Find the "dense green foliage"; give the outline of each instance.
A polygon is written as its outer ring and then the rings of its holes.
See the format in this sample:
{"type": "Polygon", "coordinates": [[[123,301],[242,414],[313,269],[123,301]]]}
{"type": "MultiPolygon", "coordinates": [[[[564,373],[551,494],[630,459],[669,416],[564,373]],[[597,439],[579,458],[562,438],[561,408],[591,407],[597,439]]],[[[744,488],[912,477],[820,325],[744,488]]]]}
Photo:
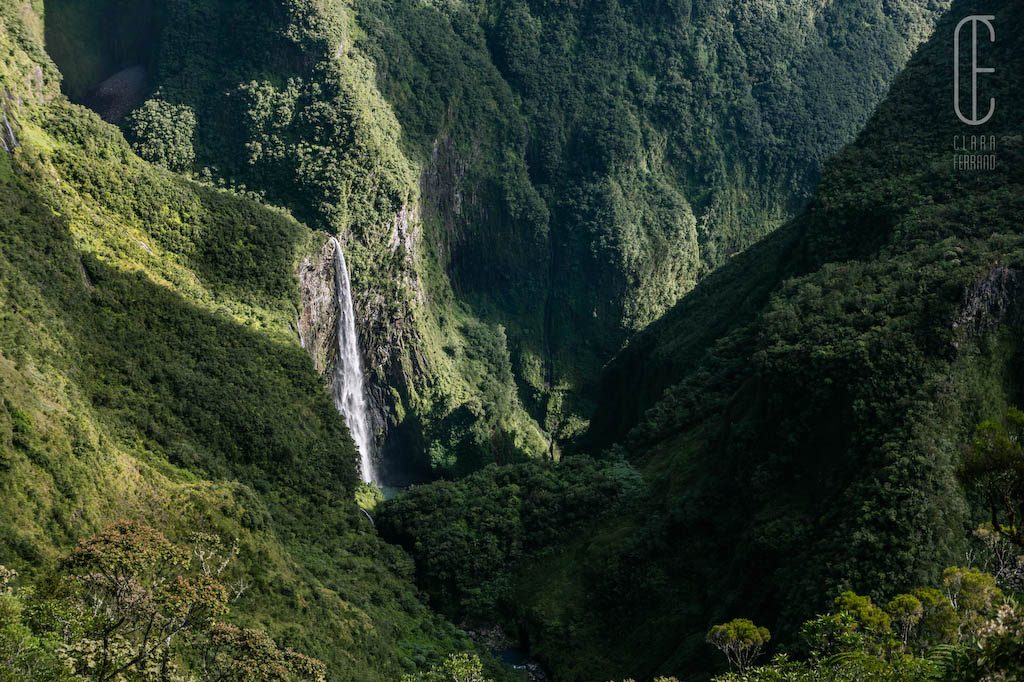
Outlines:
{"type": "Polygon", "coordinates": [[[477,656],[470,654],[464,653],[460,654],[453,654],[424,673],[404,675],[401,682],[491,682],[485,676],[482,664],[477,656]]]}
{"type": "Polygon", "coordinates": [[[520,382],[546,397],[538,402],[526,391],[524,401],[548,432],[562,438],[574,432],[573,412],[587,413],[590,383],[598,367],[618,348],[626,333],[651,321],[692,287],[697,278],[778,225],[803,202],[816,180],[821,163],[863,124],[886,83],[928,32],[937,3],[798,3],[782,11],[766,3],[735,9],[730,2],[534,2],[505,0],[423,5],[369,0],[355,3],[356,20],[367,36],[357,42],[377,64],[379,89],[396,110],[411,157],[424,165],[424,225],[457,291],[479,314],[500,319],[508,327],[520,382]],[[531,372],[531,362],[543,362],[545,373],[531,372]]]}
{"type": "Polygon", "coordinates": [[[157,99],[151,99],[130,114],[126,121],[128,138],[139,155],[146,160],[174,171],[182,171],[191,170],[195,157],[193,140],[196,124],[195,114],[185,105],[172,105],[157,99]]]}
{"type": "MultiPolygon", "coordinates": [[[[823,160],[854,135],[947,1],[919,0],[788,4],[783,12],[771,2],[737,8],[722,0],[531,2],[512,0],[435,2],[264,0],[250,7],[217,0],[138,3],[151,10],[124,10],[122,0],[49,0],[47,32],[72,77],[67,91],[79,94],[118,68],[142,64],[157,95],[140,110],[151,113],[167,102],[196,112],[196,171],[256,191],[308,223],[340,235],[349,255],[363,340],[388,424],[384,457],[390,467],[453,475],[486,465],[557,453],[559,444],[579,433],[592,405],[594,376],[627,336],[667,309],[705,274],[791,216],[813,189],[823,160]],[[466,351],[484,338],[501,362],[483,362],[466,351]],[[147,52],[120,33],[151,36],[147,52]],[[101,29],[82,14],[106,17],[110,29],[101,29]]],[[[172,133],[140,138],[139,153],[175,168],[187,168],[183,127],[159,128],[172,133]]]]}
{"type": "Polygon", "coordinates": [[[636,493],[641,484],[638,474],[627,465],[602,466],[584,458],[574,458],[561,465],[529,463],[503,467],[491,466],[458,482],[444,482],[414,487],[381,507],[378,526],[383,536],[408,548],[417,559],[417,583],[430,594],[433,607],[455,619],[476,619],[486,622],[489,618],[513,612],[512,576],[528,561],[581,529],[583,522],[616,509],[620,500],[636,493]]]}
{"type": "Polygon", "coordinates": [[[974,440],[960,468],[960,476],[966,484],[977,492],[983,508],[988,512],[990,525],[994,531],[1017,545],[1024,546],[1024,438],[1024,412],[1011,407],[1002,421],[988,420],[977,426],[974,440]]]}
{"type": "MultiPolygon", "coordinates": [[[[650,330],[609,374],[607,404],[595,420],[617,413],[626,401],[649,395],[656,399],[627,409],[650,407],[624,445],[645,471],[664,471],[661,513],[672,519],[666,529],[648,523],[651,539],[708,547],[709,556],[658,558],[671,575],[704,575],[728,597],[709,608],[722,614],[742,608],[748,615],[777,614],[768,624],[783,636],[825,593],[851,586],[879,597],[934,578],[938,568],[959,556],[969,517],[955,476],[962,443],[968,442],[973,424],[1020,399],[1019,340],[1011,316],[983,303],[987,286],[1011,301],[1016,294],[999,267],[1019,268],[1022,217],[1019,137],[1010,112],[1020,107],[1019,52],[1004,46],[989,57],[1008,66],[1003,79],[991,82],[1005,108],[991,130],[1004,144],[1001,168],[990,174],[954,174],[950,168],[952,139],[964,130],[944,105],[951,85],[946,68],[953,26],[946,22],[908,68],[859,141],[833,163],[808,211],[768,244],[708,282],[708,289],[650,330]],[[730,303],[752,285],[754,298],[770,297],[759,311],[730,303]],[[717,327],[718,343],[681,330],[695,323],[717,327]],[[737,284],[750,266],[766,272],[766,284],[737,284]],[[752,259],[779,254],[766,264],[752,264],[752,259]]],[[[1022,20],[1018,9],[1006,7],[997,17],[1009,32],[1022,20]]],[[[952,18],[971,13],[969,3],[962,3],[952,18]]]]}
{"type": "MultiPolygon", "coordinates": [[[[0,563],[43,576],[63,549],[117,517],[146,521],[176,540],[192,530],[239,538],[239,561],[253,582],[226,625],[210,631],[212,662],[224,677],[244,677],[249,655],[288,664],[287,646],[323,659],[330,679],[477,679],[484,675],[464,636],[425,607],[409,581],[415,577],[434,607],[449,618],[513,629],[557,679],[707,675],[717,666],[708,638],[754,679],[917,679],[945,669],[923,647],[971,644],[951,664],[962,678],[991,673],[1019,654],[1019,617],[988,576],[974,569],[941,569],[963,557],[971,528],[988,518],[987,544],[1020,539],[1018,417],[982,426],[962,459],[974,425],[1021,401],[1020,320],[1024,319],[1024,154],[1011,112],[1022,110],[1021,52],[1002,40],[992,48],[1000,165],[988,173],[952,173],[950,143],[965,130],[949,112],[949,41],[954,20],[983,4],[964,0],[917,54],[857,141],[821,171],[824,160],[859,129],[946,2],[528,1],[263,0],[255,4],[197,1],[50,0],[46,6],[48,44],[69,73],[65,91],[82,100],[111,73],[143,65],[147,101],[123,121],[135,152],[114,129],[56,94],[56,71],[42,52],[42,5],[0,0],[1,105],[20,143],[1,155],[0,268],[0,563]],[[386,503],[356,482],[354,447],[294,334],[296,264],[324,240],[291,217],[338,235],[349,258],[374,407],[386,416],[385,467],[464,478],[417,487],[386,503]],[[808,649],[749,672],[759,647],[791,647],[803,638],[808,649]],[[381,541],[354,503],[357,496],[387,536],[415,557],[381,541]],[[555,460],[593,413],[578,456],[555,460]]],[[[12,614],[10,632],[33,651],[56,652],[58,634],[12,614]]],[[[1021,33],[1024,8],[995,9],[1001,34],[1021,33]]]]}
{"type": "MultiPolygon", "coordinates": [[[[865,596],[846,591],[836,598],[831,611],[806,622],[801,629],[796,656],[779,652],[768,664],[753,668],[730,657],[733,672],[714,678],[719,682],[771,682],[813,680],[889,680],[893,682],[1017,679],[1022,670],[1021,607],[1013,596],[1004,595],[993,576],[979,570],[953,567],[944,570],[941,589],[925,587],[894,597],[884,609],[865,596]]],[[[738,647],[741,642],[758,639],[749,621],[735,621],[714,627],[711,633],[728,632],[725,641],[738,647]]]]}
{"type": "Polygon", "coordinates": [[[770,640],[770,634],[767,628],[755,625],[750,619],[738,618],[726,623],[715,625],[708,631],[707,641],[724,654],[729,662],[730,666],[741,672],[745,671],[760,654],[770,640]]]}
{"type": "Polygon", "coordinates": [[[235,575],[231,564],[238,547],[225,547],[218,537],[195,533],[189,546],[176,546],[155,529],[121,520],[82,542],[60,562],[59,569],[35,585],[15,587],[16,573],[0,565],[0,672],[8,682],[68,682],[89,680],[127,682],[192,682],[191,668],[206,680],[250,682],[326,682],[324,663],[278,645],[262,630],[235,627],[221,621],[248,586],[244,577],[235,575]]]}

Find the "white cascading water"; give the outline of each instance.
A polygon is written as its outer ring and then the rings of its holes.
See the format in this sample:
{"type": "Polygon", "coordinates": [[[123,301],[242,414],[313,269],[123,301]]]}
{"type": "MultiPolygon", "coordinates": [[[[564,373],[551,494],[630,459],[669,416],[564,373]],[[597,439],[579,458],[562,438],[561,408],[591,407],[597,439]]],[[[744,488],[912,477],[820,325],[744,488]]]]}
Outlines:
{"type": "Polygon", "coordinates": [[[332,385],[332,393],[336,407],[345,419],[359,453],[361,477],[366,482],[376,482],[372,459],[372,446],[373,442],[363,377],[348,270],[340,243],[332,237],[335,256],[335,294],[337,309],[337,354],[332,385]]]}

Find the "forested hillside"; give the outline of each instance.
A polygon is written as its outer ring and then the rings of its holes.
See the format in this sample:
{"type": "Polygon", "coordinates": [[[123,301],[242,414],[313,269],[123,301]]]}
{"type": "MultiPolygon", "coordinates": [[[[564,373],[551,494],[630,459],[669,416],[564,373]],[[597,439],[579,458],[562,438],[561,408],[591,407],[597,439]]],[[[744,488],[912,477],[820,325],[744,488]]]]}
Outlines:
{"type": "Polygon", "coordinates": [[[47,40],[58,64],[67,64],[65,91],[122,124],[143,157],[258,192],[306,222],[340,235],[350,257],[363,346],[372,370],[386,473],[396,478],[463,473],[487,464],[558,452],[557,444],[581,431],[592,407],[594,376],[629,334],[656,318],[707,273],[790,217],[815,185],[822,161],[853,136],[947,2],[918,0],[742,5],[719,1],[529,3],[518,0],[431,3],[291,0],[284,2],[49,0],[47,40]],[[195,116],[194,134],[181,132],[195,116]]]}
{"type": "MultiPolygon", "coordinates": [[[[635,469],[643,491],[572,508],[576,516],[590,508],[593,521],[538,551],[525,540],[490,557],[483,589],[459,590],[462,556],[424,557],[428,545],[444,544],[448,537],[490,536],[496,526],[489,513],[444,505],[465,490],[490,489],[489,498],[526,485],[522,477],[475,476],[451,489],[418,489],[385,508],[385,529],[414,552],[419,570],[437,605],[478,618],[481,590],[560,678],[695,673],[709,668],[714,650],[704,641],[710,625],[739,616],[767,625],[782,648],[798,645],[797,629],[845,588],[869,595],[881,604],[903,589],[939,583],[943,568],[968,560],[970,531],[989,516],[987,504],[966,494],[956,474],[977,422],[1002,416],[1008,405],[1021,404],[1020,276],[1024,214],[1021,133],[1021,51],[1013,40],[1024,20],[1018,4],[994,9],[1000,39],[984,53],[998,70],[984,82],[999,108],[984,133],[997,137],[999,165],[991,172],[953,172],[954,136],[971,132],[952,113],[952,35],[959,18],[986,10],[979,2],[958,2],[929,43],[918,52],[858,139],[827,165],[819,190],[797,218],[711,274],[677,306],[632,339],[602,375],[598,409],[579,448],[608,462],[604,475],[635,469]],[[439,588],[430,580],[455,575],[439,588]],[[415,544],[404,534],[418,530],[415,544]]],[[[524,495],[516,513],[525,529],[552,506],[524,495]]]]}
{"type": "MultiPolygon", "coordinates": [[[[151,166],[135,156],[117,129],[59,95],[59,75],[42,50],[42,17],[31,5],[5,0],[0,3],[0,108],[3,145],[0,149],[0,537],[0,565],[19,572],[18,586],[54,579],[58,559],[80,540],[123,518],[156,527],[175,542],[187,543],[196,531],[238,545],[229,580],[244,588],[232,606],[234,624],[266,630],[278,643],[324,660],[331,680],[391,680],[469,645],[464,636],[432,614],[419,600],[409,578],[413,567],[404,553],[380,541],[353,501],[357,461],[350,437],[292,329],[298,296],[293,272],[299,258],[326,240],[281,211],[151,166]]],[[[28,638],[11,619],[6,572],[0,581],[3,680],[44,680],[28,638]]],[[[37,631],[47,631],[46,603],[34,603],[28,612],[37,631]]],[[[45,648],[55,647],[72,632],[67,624],[45,648]]]]}

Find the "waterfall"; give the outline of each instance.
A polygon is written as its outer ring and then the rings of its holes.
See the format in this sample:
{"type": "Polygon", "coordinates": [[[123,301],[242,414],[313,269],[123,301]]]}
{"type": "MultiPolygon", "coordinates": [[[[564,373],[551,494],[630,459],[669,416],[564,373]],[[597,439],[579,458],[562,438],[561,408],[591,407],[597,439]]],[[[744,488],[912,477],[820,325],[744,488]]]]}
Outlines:
{"type": "Polygon", "coordinates": [[[362,371],[349,276],[345,259],[340,243],[332,237],[335,262],[335,295],[337,310],[337,355],[331,389],[336,407],[344,417],[360,455],[360,469],[362,479],[367,482],[376,482],[372,459],[373,441],[362,371]]]}
{"type": "Polygon", "coordinates": [[[5,111],[2,115],[5,130],[0,130],[0,141],[3,145],[4,150],[9,153],[13,153],[14,149],[19,145],[5,111]]]}

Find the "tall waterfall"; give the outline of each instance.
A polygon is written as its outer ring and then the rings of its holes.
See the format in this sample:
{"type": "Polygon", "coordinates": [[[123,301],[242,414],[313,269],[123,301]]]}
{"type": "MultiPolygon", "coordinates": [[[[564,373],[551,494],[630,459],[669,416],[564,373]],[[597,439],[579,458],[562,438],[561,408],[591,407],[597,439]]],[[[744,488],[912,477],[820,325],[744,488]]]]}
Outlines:
{"type": "Polygon", "coordinates": [[[373,467],[372,454],[373,441],[361,364],[348,270],[340,243],[332,237],[335,262],[335,294],[337,309],[337,356],[332,384],[332,393],[336,407],[345,419],[360,455],[360,467],[362,480],[375,483],[376,477],[373,467]]]}

